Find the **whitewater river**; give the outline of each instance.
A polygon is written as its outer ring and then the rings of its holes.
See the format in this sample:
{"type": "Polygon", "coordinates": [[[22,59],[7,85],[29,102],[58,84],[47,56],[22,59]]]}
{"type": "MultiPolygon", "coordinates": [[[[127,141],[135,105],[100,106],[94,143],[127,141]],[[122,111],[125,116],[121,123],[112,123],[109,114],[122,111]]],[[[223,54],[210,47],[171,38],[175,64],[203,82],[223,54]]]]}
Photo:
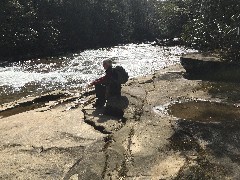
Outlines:
{"type": "Polygon", "coordinates": [[[109,58],[113,61],[114,65],[120,65],[124,67],[131,77],[142,76],[153,73],[155,71],[174,64],[180,63],[180,56],[188,52],[193,52],[193,50],[178,46],[170,47],[154,46],[150,44],[131,44],[116,46],[109,48],[103,48],[95,50],[87,50],[77,53],[59,57],[54,57],[42,59],[34,59],[22,62],[8,64],[4,63],[0,64],[0,104],[4,103],[23,97],[42,94],[54,90],[69,90],[80,89],[93,80],[103,75],[104,73],[102,66],[102,61],[109,58]]]}

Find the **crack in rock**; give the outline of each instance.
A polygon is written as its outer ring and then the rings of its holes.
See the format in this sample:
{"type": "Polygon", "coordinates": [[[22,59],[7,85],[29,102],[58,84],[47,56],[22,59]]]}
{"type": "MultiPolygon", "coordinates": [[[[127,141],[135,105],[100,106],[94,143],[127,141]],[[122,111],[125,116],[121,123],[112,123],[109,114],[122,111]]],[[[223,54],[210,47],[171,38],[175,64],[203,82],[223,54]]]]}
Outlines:
{"type": "Polygon", "coordinates": [[[111,134],[112,132],[106,130],[104,126],[98,125],[93,121],[87,119],[86,116],[86,110],[82,109],[84,110],[82,110],[84,114],[84,122],[91,126],[97,131],[101,132],[103,134],[111,134]]]}
{"type": "Polygon", "coordinates": [[[77,171],[79,167],[80,163],[84,158],[83,156],[82,158],[78,159],[69,169],[68,171],[63,178],[63,180],[69,180],[74,174],[78,174],[77,171]]]}
{"type": "Polygon", "coordinates": [[[40,107],[45,107],[47,102],[56,100],[66,96],[68,95],[64,93],[61,93],[57,94],[49,94],[38,97],[32,100],[31,100],[24,102],[19,103],[14,105],[14,106],[6,108],[6,109],[0,111],[1,114],[0,117],[4,118],[6,117],[13,116],[13,115],[29,111],[35,109],[42,108],[40,107]]]}
{"type": "Polygon", "coordinates": [[[131,152],[132,139],[135,133],[134,127],[133,126],[130,130],[128,138],[127,152],[126,156],[127,154],[126,158],[127,162],[133,162],[134,158],[133,160],[132,150],[131,152]]]}
{"type": "Polygon", "coordinates": [[[134,128],[133,126],[130,130],[127,141],[127,146],[124,155],[124,160],[123,160],[119,170],[118,171],[118,175],[120,179],[128,177],[127,176],[127,174],[129,170],[128,167],[128,165],[134,162],[134,158],[131,151],[132,139],[135,133],[134,128]]]}
{"type": "Polygon", "coordinates": [[[84,122],[91,126],[96,130],[102,133],[103,134],[111,134],[112,132],[106,130],[104,126],[98,125],[96,125],[96,123],[90,120],[84,119],[84,122]]]}
{"type": "Polygon", "coordinates": [[[19,150],[22,152],[24,152],[32,154],[36,154],[53,152],[62,154],[67,153],[75,155],[75,152],[80,152],[80,150],[85,149],[85,146],[81,146],[69,147],[55,147],[45,148],[42,146],[39,147],[31,146],[31,148],[19,150]]]}
{"type": "Polygon", "coordinates": [[[113,141],[113,136],[111,135],[109,135],[105,137],[104,140],[105,144],[104,145],[103,150],[105,154],[105,156],[106,160],[105,158],[104,168],[102,174],[102,178],[103,180],[106,176],[107,170],[109,165],[109,161],[110,157],[109,159],[110,156],[107,152],[107,150],[114,140],[113,141]]]}
{"type": "Polygon", "coordinates": [[[18,147],[23,146],[20,144],[7,144],[0,146],[0,149],[1,151],[6,149],[18,147]]]}

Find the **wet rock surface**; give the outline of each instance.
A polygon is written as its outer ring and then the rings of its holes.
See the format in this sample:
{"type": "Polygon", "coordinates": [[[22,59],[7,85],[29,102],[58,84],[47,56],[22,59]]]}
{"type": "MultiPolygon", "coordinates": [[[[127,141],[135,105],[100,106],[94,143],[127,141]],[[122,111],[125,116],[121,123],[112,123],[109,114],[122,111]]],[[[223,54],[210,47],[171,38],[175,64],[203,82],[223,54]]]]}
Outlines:
{"type": "Polygon", "coordinates": [[[190,80],[185,78],[185,72],[181,65],[176,65],[154,73],[155,74],[130,80],[123,88],[122,95],[128,99],[128,106],[124,111],[124,118],[118,118],[111,116],[107,116],[103,114],[104,109],[96,109],[92,107],[95,97],[91,92],[87,93],[78,92],[72,93],[59,91],[33,98],[18,101],[2,105],[0,111],[0,179],[62,179],[66,180],[73,179],[156,179],[240,179],[240,135],[239,131],[240,125],[239,113],[240,93],[240,87],[238,83],[205,81],[201,80],[190,80]]]}

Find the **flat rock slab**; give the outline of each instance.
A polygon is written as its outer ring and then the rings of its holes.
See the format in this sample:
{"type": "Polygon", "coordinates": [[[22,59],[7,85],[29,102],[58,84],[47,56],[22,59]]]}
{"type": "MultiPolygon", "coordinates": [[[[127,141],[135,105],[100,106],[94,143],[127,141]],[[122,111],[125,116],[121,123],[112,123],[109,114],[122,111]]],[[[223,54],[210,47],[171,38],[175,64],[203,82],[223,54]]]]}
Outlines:
{"type": "MultiPolygon", "coordinates": [[[[102,141],[105,135],[95,130],[95,129],[84,122],[84,115],[81,107],[72,106],[72,102],[64,104],[58,105],[51,109],[47,108],[41,108],[31,109],[26,106],[32,106],[34,99],[33,100],[29,99],[27,104],[24,108],[27,108],[27,111],[19,111],[14,109],[19,109],[19,102],[15,107],[14,105],[10,108],[13,113],[7,116],[3,116],[0,119],[0,179],[61,179],[72,167],[77,162],[82,159],[85,151],[92,144],[96,144],[97,141],[102,141]]],[[[100,152],[102,146],[99,149],[100,152]]]]}

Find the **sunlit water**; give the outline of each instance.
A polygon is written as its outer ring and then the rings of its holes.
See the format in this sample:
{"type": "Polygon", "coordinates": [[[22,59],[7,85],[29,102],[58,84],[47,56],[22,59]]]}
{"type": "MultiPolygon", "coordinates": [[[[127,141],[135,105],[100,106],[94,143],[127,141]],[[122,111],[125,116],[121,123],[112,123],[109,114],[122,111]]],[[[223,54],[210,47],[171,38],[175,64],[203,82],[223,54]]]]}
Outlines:
{"type": "Polygon", "coordinates": [[[41,59],[37,59],[5,65],[0,67],[0,104],[19,98],[26,96],[44,93],[50,91],[59,89],[63,90],[80,89],[88,83],[104,74],[102,66],[102,61],[109,58],[113,61],[114,65],[120,65],[124,67],[131,77],[141,76],[153,73],[155,71],[171,65],[179,63],[180,57],[184,53],[195,51],[193,50],[178,46],[172,47],[153,46],[150,44],[129,44],[127,45],[117,46],[110,48],[106,48],[94,50],[88,50],[78,53],[69,55],[65,57],[64,56],[56,58],[41,59]]]}

